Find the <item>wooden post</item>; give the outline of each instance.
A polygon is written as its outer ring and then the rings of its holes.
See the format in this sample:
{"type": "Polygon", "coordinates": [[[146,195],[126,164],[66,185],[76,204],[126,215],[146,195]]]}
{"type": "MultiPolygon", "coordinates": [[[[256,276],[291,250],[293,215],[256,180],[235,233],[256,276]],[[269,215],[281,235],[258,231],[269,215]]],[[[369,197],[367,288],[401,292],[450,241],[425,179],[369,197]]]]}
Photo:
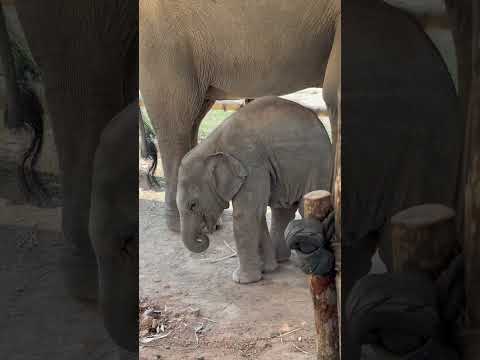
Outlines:
{"type": "Polygon", "coordinates": [[[454,219],[455,213],[452,209],[440,204],[425,204],[409,208],[398,213],[391,218],[392,250],[394,271],[401,271],[416,270],[426,272],[435,278],[446,268],[453,257],[457,242],[455,235],[455,228],[454,219]]]}
{"type": "MultiPolygon", "coordinates": [[[[338,315],[335,276],[320,276],[312,274],[309,277],[309,285],[313,300],[316,332],[317,360],[335,360],[339,359],[338,324],[338,315]]],[[[332,210],[332,203],[331,194],[326,191],[319,190],[308,193],[304,197],[304,214],[305,218],[314,218],[322,221],[332,210]]]]}

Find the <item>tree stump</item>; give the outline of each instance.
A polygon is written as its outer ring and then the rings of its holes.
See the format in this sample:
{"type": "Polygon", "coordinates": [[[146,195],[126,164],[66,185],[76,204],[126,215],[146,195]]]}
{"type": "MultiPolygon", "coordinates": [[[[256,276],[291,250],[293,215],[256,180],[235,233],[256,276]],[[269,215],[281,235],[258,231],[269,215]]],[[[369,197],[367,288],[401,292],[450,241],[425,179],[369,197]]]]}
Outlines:
{"type": "MultiPolygon", "coordinates": [[[[313,301],[316,332],[317,360],[335,360],[339,359],[339,347],[338,334],[339,336],[338,321],[337,296],[336,289],[335,276],[319,276],[312,273],[309,277],[309,285],[313,301]]],[[[332,205],[331,194],[326,191],[319,190],[308,193],[304,197],[304,218],[314,218],[321,221],[332,211],[332,205]]]]}
{"type": "Polygon", "coordinates": [[[413,270],[425,272],[435,278],[446,268],[453,257],[457,244],[455,233],[455,225],[454,221],[455,213],[451,208],[438,204],[425,204],[409,208],[398,213],[391,218],[393,267],[394,271],[409,271],[413,270]]]}

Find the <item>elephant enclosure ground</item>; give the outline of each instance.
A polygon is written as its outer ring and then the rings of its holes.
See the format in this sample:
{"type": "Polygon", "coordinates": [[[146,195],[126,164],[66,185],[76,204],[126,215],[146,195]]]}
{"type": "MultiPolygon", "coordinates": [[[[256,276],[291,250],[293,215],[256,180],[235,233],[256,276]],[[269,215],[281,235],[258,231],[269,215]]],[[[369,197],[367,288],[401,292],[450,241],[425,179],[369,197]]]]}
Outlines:
{"type": "MultiPolygon", "coordinates": [[[[233,253],[230,247],[234,248],[231,209],[224,212],[222,229],[212,235],[210,248],[203,254],[192,254],[184,247],[179,234],[168,231],[164,218],[164,204],[160,196],[148,191],[142,191],[139,207],[140,213],[140,287],[141,313],[150,308],[158,311],[155,327],[159,327],[159,338],[141,346],[141,359],[166,359],[170,360],[221,359],[314,359],[314,342],[313,309],[305,275],[291,262],[282,265],[273,273],[265,275],[264,280],[251,285],[240,285],[232,282],[232,273],[237,265],[237,257],[227,257],[233,253]]],[[[144,330],[141,342],[148,339],[144,330]]]]}

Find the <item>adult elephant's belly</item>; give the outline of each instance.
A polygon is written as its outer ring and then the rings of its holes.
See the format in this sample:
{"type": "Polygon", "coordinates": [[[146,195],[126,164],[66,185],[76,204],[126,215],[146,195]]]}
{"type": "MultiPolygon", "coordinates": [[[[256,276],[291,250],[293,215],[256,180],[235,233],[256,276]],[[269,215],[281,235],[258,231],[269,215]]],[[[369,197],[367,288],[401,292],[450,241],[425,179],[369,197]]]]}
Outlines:
{"type": "Polygon", "coordinates": [[[213,68],[210,84],[207,94],[208,98],[214,100],[222,100],[242,98],[255,98],[268,95],[283,95],[310,87],[322,87],[326,67],[331,48],[331,43],[326,46],[325,44],[299,47],[288,52],[281,50],[265,56],[263,52],[255,50],[254,54],[247,51],[241,53],[226,53],[219,55],[221,59],[205,65],[213,68]],[[326,49],[321,49],[322,45],[326,49]]]}
{"type": "Polygon", "coordinates": [[[207,91],[207,98],[213,100],[230,100],[242,98],[257,98],[263,96],[272,95],[279,96],[295,92],[310,87],[322,87],[324,67],[314,66],[306,66],[302,72],[292,72],[293,66],[289,70],[279,71],[279,69],[270,69],[272,72],[258,72],[259,68],[252,71],[232,72],[230,76],[223,74],[217,78],[215,82],[210,85],[207,91]]]}

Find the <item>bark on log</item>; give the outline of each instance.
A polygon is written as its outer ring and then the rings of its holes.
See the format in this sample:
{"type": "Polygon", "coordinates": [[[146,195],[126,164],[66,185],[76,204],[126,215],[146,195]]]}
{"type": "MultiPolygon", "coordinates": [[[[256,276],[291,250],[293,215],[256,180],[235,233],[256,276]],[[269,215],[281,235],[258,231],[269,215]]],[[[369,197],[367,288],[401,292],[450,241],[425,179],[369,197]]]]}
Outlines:
{"type": "Polygon", "coordinates": [[[423,205],[415,206],[402,211],[393,216],[391,220],[393,265],[394,271],[408,271],[415,270],[425,272],[435,278],[446,268],[453,257],[457,245],[454,220],[455,212],[451,209],[443,205],[437,204],[425,204],[423,205]]]}
{"type": "MultiPolygon", "coordinates": [[[[309,277],[309,285],[313,300],[316,332],[317,360],[335,360],[339,359],[339,345],[338,336],[339,332],[338,325],[338,316],[337,299],[335,277],[321,276],[311,274],[309,277]]],[[[314,218],[322,221],[332,210],[332,206],[331,193],[320,190],[309,193],[304,196],[304,214],[305,218],[314,218]]]]}

